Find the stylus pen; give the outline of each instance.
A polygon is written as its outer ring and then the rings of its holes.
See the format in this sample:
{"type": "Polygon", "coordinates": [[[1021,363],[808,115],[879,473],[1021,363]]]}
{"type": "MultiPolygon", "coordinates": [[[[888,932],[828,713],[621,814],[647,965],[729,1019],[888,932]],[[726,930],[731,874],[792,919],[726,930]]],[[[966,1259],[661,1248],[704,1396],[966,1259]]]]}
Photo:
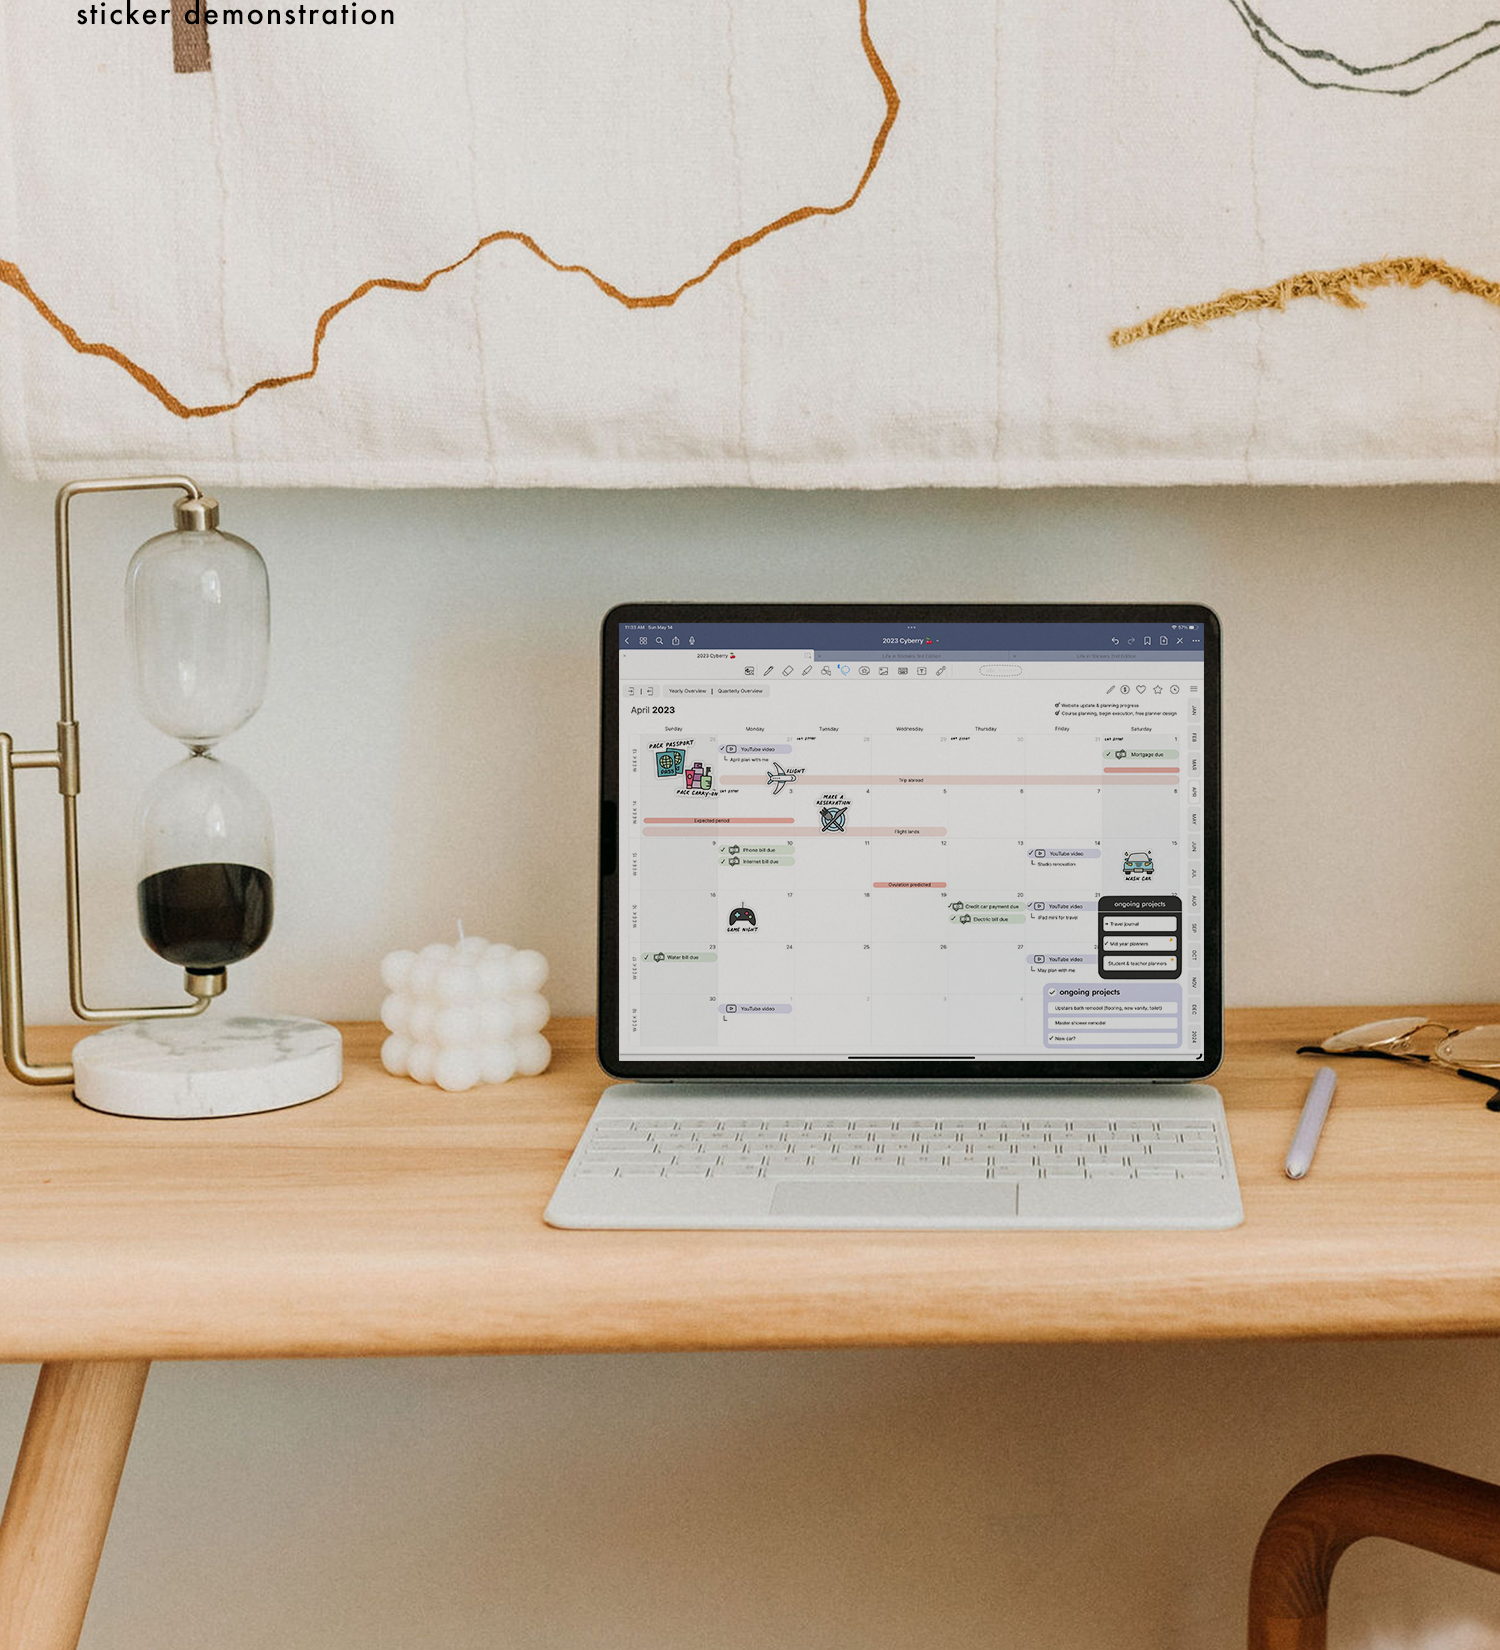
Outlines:
{"type": "Polygon", "coordinates": [[[1285,1160],[1284,1169],[1287,1176],[1295,1180],[1303,1178],[1309,1170],[1333,1097],[1337,1076],[1333,1067],[1323,1066],[1315,1073],[1285,1160]]]}

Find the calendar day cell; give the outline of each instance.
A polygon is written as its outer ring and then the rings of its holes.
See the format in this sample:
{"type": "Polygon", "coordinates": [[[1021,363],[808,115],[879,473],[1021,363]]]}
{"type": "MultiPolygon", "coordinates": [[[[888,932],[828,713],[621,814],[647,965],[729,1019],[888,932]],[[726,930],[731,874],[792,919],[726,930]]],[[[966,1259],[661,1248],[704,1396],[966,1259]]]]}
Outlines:
{"type": "Polygon", "coordinates": [[[979,943],[950,947],[947,953],[947,990],[950,994],[1005,995],[1024,993],[1030,983],[1024,945],[1005,940],[987,944],[979,943]]]}
{"type": "Polygon", "coordinates": [[[789,1001],[794,987],[795,969],[792,952],[786,945],[764,941],[753,941],[722,952],[718,972],[718,994],[721,1002],[789,1001]]]}
{"type": "Polygon", "coordinates": [[[949,839],[947,881],[951,889],[976,897],[1011,897],[1024,890],[1029,869],[1025,839],[1002,838],[991,840],[969,839],[949,839]]]}
{"type": "Polygon", "coordinates": [[[641,886],[655,895],[690,889],[704,890],[714,888],[717,871],[718,853],[714,840],[706,837],[670,838],[644,835],[638,848],[638,878],[641,886]]]}
{"type": "Polygon", "coordinates": [[[799,890],[792,903],[794,907],[792,938],[797,941],[854,942],[866,943],[872,938],[871,890],[867,887],[851,889],[799,890]]]}
{"type": "Polygon", "coordinates": [[[819,1050],[832,1058],[870,1050],[872,1035],[872,1000],[868,993],[810,991],[798,994],[795,1000],[792,1031],[794,1044],[804,1054],[819,1050]]]}
{"type": "Polygon", "coordinates": [[[879,837],[872,842],[870,860],[872,886],[883,884],[934,885],[948,882],[949,850],[942,835],[879,837]]]}
{"type": "Polygon", "coordinates": [[[901,992],[941,995],[946,988],[947,956],[939,944],[926,942],[880,943],[872,948],[872,988],[876,994],[901,992]]]}
{"type": "Polygon", "coordinates": [[[942,996],[905,993],[877,994],[872,999],[872,1051],[903,1055],[928,1055],[940,1057],[949,1052],[947,1008],[942,996]]]}
{"type": "Polygon", "coordinates": [[[931,887],[883,887],[877,884],[871,898],[872,938],[877,941],[943,940],[946,936],[948,912],[945,903],[945,890],[931,887]]]}
{"type": "Polygon", "coordinates": [[[718,1017],[715,1004],[705,995],[664,994],[643,996],[638,1009],[640,1036],[660,1045],[711,1049],[716,1043],[718,1032],[718,1017]]]}
{"type": "Polygon", "coordinates": [[[846,834],[820,834],[795,839],[793,867],[793,887],[800,891],[868,890],[871,876],[870,843],[868,839],[846,834]]]}
{"type": "Polygon", "coordinates": [[[670,900],[644,900],[640,909],[637,935],[641,950],[658,951],[699,952],[708,950],[717,937],[718,902],[709,892],[686,889],[677,892],[670,900]]]}
{"type": "Polygon", "coordinates": [[[1020,994],[978,993],[949,994],[948,1001],[948,1029],[950,1046],[957,1049],[998,1051],[1012,1049],[1020,1045],[1024,1026],[1024,999],[1020,994]]]}
{"type": "Polygon", "coordinates": [[[958,783],[949,786],[946,801],[946,820],[950,837],[989,839],[1024,835],[1025,826],[1025,794],[1020,784],[958,783]]]}
{"type": "Polygon", "coordinates": [[[872,946],[861,942],[836,942],[820,940],[798,941],[792,951],[794,990],[798,996],[808,992],[828,992],[867,995],[871,988],[872,946]]]}
{"type": "Polygon", "coordinates": [[[1033,839],[1057,836],[1097,838],[1101,833],[1103,810],[1101,789],[1090,780],[1075,783],[1034,783],[1027,786],[1025,798],[1025,834],[1033,839]]]}

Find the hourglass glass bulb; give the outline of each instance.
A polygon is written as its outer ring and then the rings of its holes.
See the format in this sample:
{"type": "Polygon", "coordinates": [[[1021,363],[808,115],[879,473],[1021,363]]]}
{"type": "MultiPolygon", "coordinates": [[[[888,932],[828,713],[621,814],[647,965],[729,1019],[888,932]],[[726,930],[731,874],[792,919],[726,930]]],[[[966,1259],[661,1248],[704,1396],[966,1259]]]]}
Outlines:
{"type": "Polygon", "coordinates": [[[269,591],[265,565],[254,545],[218,529],[218,505],[213,499],[195,498],[178,502],[175,531],[151,539],[134,554],[127,575],[127,609],[135,656],[135,677],[142,710],[157,728],[197,749],[204,749],[250,720],[264,697],[269,633],[269,591]]]}
{"type": "Polygon", "coordinates": [[[169,768],[148,790],[141,820],[142,853],[138,897],[140,929],[153,951],[193,973],[217,973],[255,952],[269,935],[273,915],[273,844],[270,811],[263,797],[242,771],[202,751],[169,768]]]}

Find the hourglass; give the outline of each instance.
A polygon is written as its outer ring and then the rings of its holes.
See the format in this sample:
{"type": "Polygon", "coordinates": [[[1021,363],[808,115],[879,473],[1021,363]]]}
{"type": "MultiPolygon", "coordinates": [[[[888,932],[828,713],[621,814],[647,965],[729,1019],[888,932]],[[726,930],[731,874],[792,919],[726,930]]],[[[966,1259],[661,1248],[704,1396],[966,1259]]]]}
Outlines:
{"type": "Polygon", "coordinates": [[[19,751],[0,733],[0,1004],[5,1062],[15,1076],[29,1083],[71,1083],[84,1105],[125,1115],[182,1117],[241,1114],[297,1104],[327,1093],[341,1081],[341,1043],[337,1031],[312,1019],[199,1016],[226,986],[226,969],[256,952],[270,934],[274,904],[273,832],[269,807],[247,775],[221,758],[217,745],[253,717],[264,695],[269,635],[269,591],[265,565],[252,544],[218,529],[219,505],[184,476],[72,483],[58,494],[56,517],[60,709],[55,750],[19,751]],[[182,968],[188,1002],[162,1007],[90,1008],[83,990],[78,858],[79,732],[75,719],[70,584],[69,509],[78,493],[178,489],[173,530],[147,541],[133,556],[126,579],[127,613],[140,707],[155,726],[184,745],[188,753],[148,787],[140,819],[137,903],[141,933],[153,952],[182,968]],[[22,987],[14,774],[28,768],[55,768],[62,798],[71,1003],[85,1022],[129,1021],[77,1043],[71,1064],[36,1065],[27,1056],[22,987]]]}
{"type": "Polygon", "coordinates": [[[263,699],[269,634],[269,589],[265,565],[253,545],[218,530],[218,505],[202,497],[178,502],[174,531],[152,539],[134,554],[126,579],[128,621],[134,645],[136,685],[142,709],[155,727],[186,745],[189,756],[163,773],[148,792],[140,824],[141,854],[138,900],[141,933],[154,952],[184,968],[190,993],[207,997],[224,989],[226,967],[253,954],[270,933],[273,908],[272,827],[268,807],[246,775],[218,758],[214,747],[253,716],[263,699]]]}

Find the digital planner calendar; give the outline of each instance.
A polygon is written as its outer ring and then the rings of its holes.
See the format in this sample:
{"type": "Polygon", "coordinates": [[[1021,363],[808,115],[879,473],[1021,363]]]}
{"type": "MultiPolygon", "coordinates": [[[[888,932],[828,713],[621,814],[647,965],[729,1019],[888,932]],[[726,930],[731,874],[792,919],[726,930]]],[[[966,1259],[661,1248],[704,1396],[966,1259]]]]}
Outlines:
{"type": "Polygon", "coordinates": [[[805,623],[696,626],[670,623],[620,627],[618,910],[621,1060],[1151,1060],[1200,1058],[1204,1045],[1204,640],[1203,625],[979,624],[932,626],[805,623]]]}

